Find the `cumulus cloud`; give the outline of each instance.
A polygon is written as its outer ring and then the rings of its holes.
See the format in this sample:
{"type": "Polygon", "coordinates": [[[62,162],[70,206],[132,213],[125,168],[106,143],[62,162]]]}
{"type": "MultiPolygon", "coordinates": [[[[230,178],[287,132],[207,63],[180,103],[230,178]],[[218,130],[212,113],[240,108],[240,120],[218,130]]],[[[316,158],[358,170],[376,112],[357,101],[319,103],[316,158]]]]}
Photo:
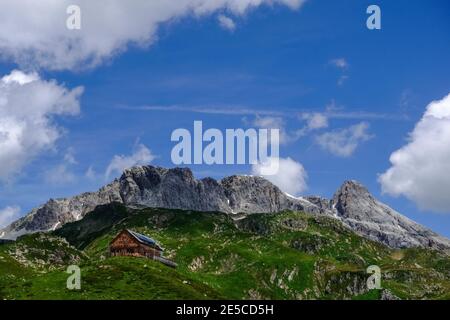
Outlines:
{"type": "Polygon", "coordinates": [[[21,209],[17,206],[9,206],[2,209],[0,209],[0,229],[7,226],[11,223],[19,218],[21,209]]]}
{"type": "Polygon", "coordinates": [[[236,29],[236,25],[234,21],[229,17],[222,14],[218,16],[218,20],[219,24],[222,28],[227,30],[229,31],[233,31],[236,29]]]}
{"type": "Polygon", "coordinates": [[[32,73],[26,74],[19,70],[13,70],[9,75],[5,75],[2,79],[2,83],[5,85],[12,85],[16,83],[16,84],[23,85],[27,84],[31,82],[39,80],[39,78],[38,74],[34,72],[32,73]]]}
{"type": "Polygon", "coordinates": [[[342,157],[348,157],[352,155],[359,145],[363,142],[367,141],[373,137],[372,135],[368,133],[369,128],[369,124],[366,122],[362,122],[348,128],[340,129],[333,131],[324,133],[316,137],[316,143],[320,146],[325,150],[337,156],[342,157]]]}
{"type": "Polygon", "coordinates": [[[415,202],[420,208],[439,212],[450,213],[450,199],[449,195],[450,183],[450,94],[441,100],[430,103],[426,108],[426,112],[410,134],[408,143],[390,155],[391,167],[379,177],[383,192],[396,196],[402,195],[415,202]]]}
{"type": "Polygon", "coordinates": [[[61,130],[54,122],[54,116],[71,115],[77,115],[80,109],[79,99],[83,91],[83,87],[78,87],[72,90],[68,89],[54,81],[47,81],[40,79],[38,75],[34,73],[27,74],[16,70],[0,79],[0,180],[6,181],[19,172],[24,166],[41,153],[54,147],[55,143],[61,135],[61,130]]]}
{"type": "Polygon", "coordinates": [[[274,158],[269,158],[263,163],[252,165],[252,174],[262,176],[277,186],[283,191],[291,195],[297,195],[307,189],[307,174],[302,164],[290,158],[274,158]],[[278,170],[275,174],[265,175],[264,172],[274,172],[270,169],[275,166],[278,166],[278,170]]]}
{"type": "Polygon", "coordinates": [[[138,165],[145,165],[151,163],[155,158],[150,149],[148,149],[144,144],[139,144],[131,155],[127,156],[123,155],[115,155],[106,169],[105,178],[109,178],[113,174],[120,174],[126,169],[138,165]]]}
{"type": "Polygon", "coordinates": [[[0,13],[0,52],[4,59],[11,59],[25,67],[36,66],[51,69],[71,69],[83,66],[94,66],[127,49],[128,45],[149,46],[157,40],[157,32],[158,26],[188,16],[200,17],[224,11],[234,15],[244,15],[248,10],[263,5],[279,4],[287,6],[292,9],[297,9],[303,4],[304,0],[179,0],[175,1],[159,0],[135,0],[131,1],[115,0],[43,0],[37,1],[23,0],[21,1],[2,1],[0,13]],[[66,21],[70,16],[65,12],[70,5],[78,5],[81,10],[81,30],[69,30],[66,26],[66,21]]]}

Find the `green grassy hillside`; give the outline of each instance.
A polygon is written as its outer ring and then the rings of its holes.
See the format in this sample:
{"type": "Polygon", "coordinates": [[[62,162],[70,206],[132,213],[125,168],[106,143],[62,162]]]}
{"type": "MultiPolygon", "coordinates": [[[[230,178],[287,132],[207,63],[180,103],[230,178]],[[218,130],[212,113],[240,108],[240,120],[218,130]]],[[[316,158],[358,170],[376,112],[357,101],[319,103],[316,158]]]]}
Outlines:
{"type": "Polygon", "coordinates": [[[378,299],[389,294],[404,299],[450,299],[450,258],[437,252],[420,249],[394,250],[363,238],[346,229],[337,220],[293,212],[284,212],[276,214],[256,214],[235,222],[229,216],[219,213],[206,213],[161,209],[131,210],[115,204],[98,208],[80,221],[66,225],[50,235],[36,234],[22,237],[16,243],[0,245],[0,298],[13,299],[221,299],[378,299]],[[112,258],[108,256],[108,244],[114,236],[125,227],[152,237],[161,243],[167,257],[178,263],[178,268],[173,269],[154,261],[143,258],[120,257],[112,258]],[[81,266],[82,287],[80,291],[67,291],[65,269],[70,263],[81,266]],[[366,282],[368,275],[365,269],[370,265],[378,265],[382,271],[382,290],[367,290],[366,282]]]}

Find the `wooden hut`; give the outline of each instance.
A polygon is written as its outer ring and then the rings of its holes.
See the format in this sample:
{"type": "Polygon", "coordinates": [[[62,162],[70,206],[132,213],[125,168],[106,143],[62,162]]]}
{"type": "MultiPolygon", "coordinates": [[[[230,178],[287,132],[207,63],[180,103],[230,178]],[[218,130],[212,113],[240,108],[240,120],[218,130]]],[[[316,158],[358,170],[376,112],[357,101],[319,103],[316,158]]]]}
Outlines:
{"type": "Polygon", "coordinates": [[[154,259],[158,257],[162,257],[163,253],[163,249],[156,241],[151,238],[133,231],[127,229],[123,229],[111,242],[109,248],[111,256],[130,256],[145,257],[149,258],[154,259]]]}

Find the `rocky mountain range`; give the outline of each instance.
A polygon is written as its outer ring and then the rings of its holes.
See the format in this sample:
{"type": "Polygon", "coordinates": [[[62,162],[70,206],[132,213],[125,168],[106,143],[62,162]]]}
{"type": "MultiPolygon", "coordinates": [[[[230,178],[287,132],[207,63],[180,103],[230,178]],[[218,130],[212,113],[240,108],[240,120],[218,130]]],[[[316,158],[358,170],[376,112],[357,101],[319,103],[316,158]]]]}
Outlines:
{"type": "Polygon", "coordinates": [[[84,193],[70,198],[58,199],[51,199],[43,205],[34,209],[27,215],[0,231],[0,239],[14,239],[21,235],[41,231],[49,231],[57,229],[69,222],[77,221],[100,205],[117,202],[133,208],[150,207],[199,211],[217,211],[227,213],[237,219],[249,214],[260,214],[278,212],[285,210],[301,211],[315,215],[326,215],[339,220],[346,226],[362,236],[379,242],[394,248],[419,247],[430,248],[448,251],[450,246],[449,240],[414,222],[374,198],[364,186],[354,181],[348,181],[343,184],[331,199],[312,196],[302,197],[294,197],[285,193],[266,179],[255,176],[230,176],[218,181],[212,178],[196,179],[190,169],[184,168],[169,169],[151,166],[139,166],[125,170],[121,177],[97,191],[84,193]]]}

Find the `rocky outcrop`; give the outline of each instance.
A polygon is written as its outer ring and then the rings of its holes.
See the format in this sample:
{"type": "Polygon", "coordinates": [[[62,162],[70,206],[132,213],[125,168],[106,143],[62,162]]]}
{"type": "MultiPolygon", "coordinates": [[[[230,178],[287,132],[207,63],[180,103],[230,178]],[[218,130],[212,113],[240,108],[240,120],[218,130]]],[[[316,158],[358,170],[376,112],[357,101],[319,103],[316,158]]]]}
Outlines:
{"type": "Polygon", "coordinates": [[[89,212],[99,205],[107,204],[113,202],[123,202],[119,190],[119,184],[117,180],[95,192],[89,192],[81,194],[71,198],[59,199],[50,199],[47,203],[37,208],[33,209],[30,213],[16,221],[4,229],[0,231],[0,238],[5,238],[14,239],[19,236],[28,233],[40,231],[48,231],[57,229],[66,223],[76,221],[82,218],[89,212]]]}
{"type": "Polygon", "coordinates": [[[395,295],[389,290],[387,289],[383,289],[381,293],[380,301],[381,300],[401,300],[400,298],[395,295]]]}
{"type": "Polygon", "coordinates": [[[277,187],[265,179],[255,176],[231,176],[218,181],[211,178],[195,179],[190,169],[184,168],[168,169],[150,166],[127,169],[119,180],[120,188],[120,195],[123,203],[129,206],[159,207],[164,208],[203,211],[217,211],[231,214],[246,213],[264,213],[277,212],[288,209],[297,210],[304,210],[311,213],[324,213],[324,211],[305,200],[288,196],[277,187]]]}
{"type": "Polygon", "coordinates": [[[450,240],[440,236],[432,231],[416,223],[375,199],[364,186],[355,181],[346,181],[336,193],[332,201],[332,206],[335,210],[337,216],[344,224],[357,233],[365,237],[385,244],[394,248],[417,247],[426,247],[438,249],[446,249],[450,248],[450,240]]]}
{"type": "Polygon", "coordinates": [[[258,213],[273,213],[285,210],[302,211],[316,215],[325,215],[338,219],[346,226],[362,236],[385,244],[393,248],[412,247],[416,246],[447,250],[450,246],[449,240],[410,220],[375,199],[364,186],[354,181],[346,181],[331,199],[312,196],[306,197],[294,197],[285,193],[266,179],[255,176],[231,176],[218,181],[211,178],[196,179],[188,168],[177,168],[169,169],[151,166],[140,166],[125,170],[121,177],[96,192],[85,193],[71,198],[61,199],[52,199],[42,206],[33,210],[27,215],[0,231],[0,238],[11,239],[26,233],[54,230],[69,222],[80,220],[97,206],[115,202],[121,203],[129,207],[153,207],[199,211],[217,211],[231,214],[237,219],[249,214],[258,213]]]}
{"type": "Polygon", "coordinates": [[[129,206],[136,206],[155,207],[204,211],[215,211],[230,212],[225,193],[219,182],[211,178],[207,178],[200,180],[195,179],[191,171],[186,168],[180,168],[168,169],[150,166],[136,167],[125,171],[119,180],[120,186],[120,193],[123,199],[123,203],[129,206]]]}
{"type": "Polygon", "coordinates": [[[301,198],[295,198],[287,195],[271,183],[263,178],[254,176],[231,176],[218,181],[211,178],[195,179],[190,169],[184,168],[167,169],[153,166],[140,166],[125,170],[121,177],[96,192],[85,193],[71,198],[61,199],[52,199],[42,206],[32,210],[29,214],[15,222],[0,232],[0,238],[14,238],[26,233],[54,230],[69,222],[78,221],[97,206],[115,202],[121,203],[131,207],[153,207],[202,211],[217,211],[231,214],[244,213],[262,213],[277,212],[288,209],[313,213],[325,213],[325,211],[301,198]]]}

